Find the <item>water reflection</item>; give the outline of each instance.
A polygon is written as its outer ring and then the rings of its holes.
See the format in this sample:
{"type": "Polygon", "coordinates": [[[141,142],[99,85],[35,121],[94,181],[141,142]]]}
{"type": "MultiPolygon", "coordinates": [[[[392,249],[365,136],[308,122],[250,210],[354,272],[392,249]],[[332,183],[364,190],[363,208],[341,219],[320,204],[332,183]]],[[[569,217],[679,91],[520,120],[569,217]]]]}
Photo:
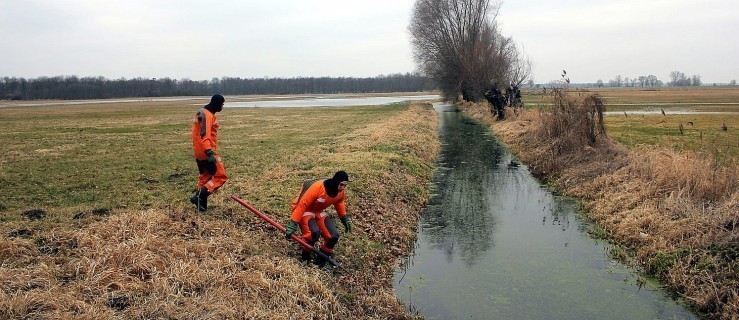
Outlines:
{"type": "Polygon", "coordinates": [[[448,261],[452,261],[455,251],[466,264],[474,264],[481,253],[494,245],[491,230],[495,229],[495,217],[490,214],[490,206],[495,205],[496,185],[487,180],[492,178],[488,173],[501,164],[500,148],[495,147],[495,142],[487,143],[475,143],[480,139],[491,140],[486,128],[469,121],[462,121],[462,113],[444,112],[440,114],[444,123],[448,124],[448,130],[441,131],[441,138],[445,145],[439,158],[444,160],[437,165],[443,169],[436,172],[436,194],[430,201],[421,226],[433,247],[445,251],[448,261]]]}
{"type": "Polygon", "coordinates": [[[416,311],[429,319],[693,319],[693,315],[660,292],[655,286],[643,287],[643,281],[629,269],[608,258],[609,245],[589,238],[586,233],[588,225],[579,220],[575,203],[555,195],[536,181],[525,166],[520,164],[489,134],[487,129],[453,110],[451,106],[435,105],[440,115],[440,133],[443,146],[434,178],[435,192],[421,221],[414,254],[396,275],[395,286],[398,299],[412,311],[416,311]]]}

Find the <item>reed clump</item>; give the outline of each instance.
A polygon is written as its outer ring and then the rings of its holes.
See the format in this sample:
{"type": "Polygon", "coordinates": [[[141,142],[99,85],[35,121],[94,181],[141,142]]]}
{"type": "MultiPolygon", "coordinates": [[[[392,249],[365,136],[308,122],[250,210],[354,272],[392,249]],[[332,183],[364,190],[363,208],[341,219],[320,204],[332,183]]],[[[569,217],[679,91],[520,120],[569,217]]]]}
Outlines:
{"type": "Polygon", "coordinates": [[[581,98],[569,97],[565,91],[555,91],[554,104],[537,110],[530,110],[504,121],[496,121],[485,112],[485,106],[472,104],[461,105],[464,111],[491,125],[494,132],[539,176],[568,194],[582,199],[590,217],[604,229],[612,241],[626,249],[625,260],[665,282],[669,288],[686,299],[695,310],[712,318],[731,319],[739,313],[739,231],[736,227],[739,222],[739,164],[736,159],[719,161],[711,154],[644,146],[627,149],[607,137],[603,126],[602,101],[597,95],[581,98]]]}

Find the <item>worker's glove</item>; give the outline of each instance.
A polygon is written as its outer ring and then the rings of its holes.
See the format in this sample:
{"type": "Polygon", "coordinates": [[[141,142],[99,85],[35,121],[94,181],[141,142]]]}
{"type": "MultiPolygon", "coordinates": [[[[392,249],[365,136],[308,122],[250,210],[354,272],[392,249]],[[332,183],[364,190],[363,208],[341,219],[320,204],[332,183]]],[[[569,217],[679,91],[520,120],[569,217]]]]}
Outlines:
{"type": "Polygon", "coordinates": [[[298,228],[298,224],[295,222],[291,220],[290,221],[287,226],[285,233],[285,235],[286,239],[290,239],[292,234],[296,232],[298,228]]]}
{"type": "Polygon", "coordinates": [[[345,230],[345,232],[349,233],[351,232],[352,224],[351,220],[350,220],[349,216],[345,216],[340,218],[341,221],[344,226],[345,230]]]}
{"type": "Polygon", "coordinates": [[[217,160],[216,159],[214,151],[211,149],[207,149],[206,151],[205,149],[205,154],[208,156],[207,161],[210,163],[216,163],[217,160]]]}

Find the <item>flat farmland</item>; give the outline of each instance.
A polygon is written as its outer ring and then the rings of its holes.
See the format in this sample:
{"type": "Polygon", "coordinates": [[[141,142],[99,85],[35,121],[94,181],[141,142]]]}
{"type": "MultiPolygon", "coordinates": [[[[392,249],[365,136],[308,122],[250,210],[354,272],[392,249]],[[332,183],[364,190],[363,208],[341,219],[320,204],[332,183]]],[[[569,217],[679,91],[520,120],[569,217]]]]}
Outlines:
{"type": "MultiPolygon", "coordinates": [[[[656,88],[575,88],[570,90],[572,97],[584,97],[593,93],[599,94],[605,100],[606,112],[605,122],[608,136],[628,147],[648,146],[652,145],[670,148],[680,152],[685,150],[710,153],[722,159],[739,157],[739,87],[678,87],[656,88]]],[[[524,103],[532,105],[540,105],[549,103],[551,97],[542,90],[529,91],[525,94],[524,103]]]]}

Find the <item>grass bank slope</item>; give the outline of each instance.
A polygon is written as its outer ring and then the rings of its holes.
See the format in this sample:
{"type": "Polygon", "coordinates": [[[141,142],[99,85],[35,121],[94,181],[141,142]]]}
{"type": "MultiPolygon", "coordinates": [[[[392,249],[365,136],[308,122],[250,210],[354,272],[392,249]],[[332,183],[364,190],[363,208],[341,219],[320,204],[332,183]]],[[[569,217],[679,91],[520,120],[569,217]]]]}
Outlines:
{"type": "Polygon", "coordinates": [[[207,214],[197,214],[187,200],[194,188],[196,173],[189,138],[190,119],[199,106],[173,102],[139,103],[120,105],[6,108],[1,123],[0,142],[9,148],[0,158],[3,168],[0,179],[4,196],[0,203],[0,319],[117,319],[121,318],[166,319],[408,318],[392,290],[392,273],[399,255],[408,253],[417,219],[427,198],[427,187],[439,148],[436,112],[427,104],[333,108],[277,109],[227,108],[220,115],[219,145],[230,180],[212,199],[207,214]],[[350,273],[341,274],[298,263],[298,247],[228,197],[235,194],[284,225],[289,217],[289,203],[304,178],[327,177],[340,168],[350,174],[347,205],[355,223],[354,233],[342,235],[335,257],[350,273]]]}
{"type": "Polygon", "coordinates": [[[567,194],[582,199],[590,217],[603,229],[603,234],[626,250],[613,252],[616,256],[662,280],[675,292],[681,295],[697,310],[713,318],[734,319],[739,312],[739,235],[739,171],[736,160],[715,161],[710,153],[680,151],[654,146],[644,146],[628,149],[607,138],[600,138],[595,143],[577,146],[547,135],[548,130],[542,125],[550,122],[546,113],[531,109],[519,115],[509,114],[509,121],[494,121],[484,105],[466,104],[461,106],[465,112],[490,125],[492,129],[535,173],[567,194]]]}

